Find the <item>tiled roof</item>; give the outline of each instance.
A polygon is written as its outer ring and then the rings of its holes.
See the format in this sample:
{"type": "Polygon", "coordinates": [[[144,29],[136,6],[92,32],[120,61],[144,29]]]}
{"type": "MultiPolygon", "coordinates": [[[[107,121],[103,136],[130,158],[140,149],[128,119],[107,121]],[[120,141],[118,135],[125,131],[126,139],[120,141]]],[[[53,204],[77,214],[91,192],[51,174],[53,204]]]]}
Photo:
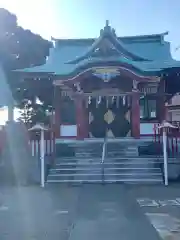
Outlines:
{"type": "Polygon", "coordinates": [[[149,35],[140,36],[122,37],[123,38],[116,37],[114,30],[108,26],[105,26],[104,30],[101,30],[100,38],[96,39],[63,39],[55,40],[55,46],[50,50],[50,54],[46,64],[40,66],[18,70],[18,71],[30,73],[52,73],[57,75],[66,76],[71,74],[76,71],[79,67],[83,66],[88,68],[88,64],[97,63],[106,63],[111,62],[118,63],[125,63],[134,67],[138,69],[145,74],[160,71],[164,69],[175,67],[180,67],[180,61],[173,60],[170,51],[170,43],[164,40],[164,36],[168,33],[149,35]],[[94,57],[93,54],[103,40],[103,38],[109,38],[115,49],[119,55],[113,56],[102,56],[94,57]]]}

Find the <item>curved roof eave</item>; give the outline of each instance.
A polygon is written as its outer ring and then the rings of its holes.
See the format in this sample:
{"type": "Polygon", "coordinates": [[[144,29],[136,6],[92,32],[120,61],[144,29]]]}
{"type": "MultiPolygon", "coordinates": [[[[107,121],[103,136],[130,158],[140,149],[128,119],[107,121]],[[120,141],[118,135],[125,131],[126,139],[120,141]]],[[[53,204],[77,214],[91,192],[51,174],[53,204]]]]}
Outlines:
{"type": "Polygon", "coordinates": [[[17,69],[12,71],[15,72],[25,74],[41,74],[45,75],[43,74],[48,74],[52,75],[56,73],[53,71],[48,71],[44,68],[41,67],[43,66],[36,66],[31,68],[17,69]]]}
{"type": "Polygon", "coordinates": [[[111,38],[111,40],[114,45],[115,47],[116,45],[116,49],[119,50],[120,53],[124,53],[125,56],[130,56],[131,58],[136,60],[137,61],[148,61],[150,60],[142,57],[141,57],[138,55],[131,52],[127,49],[126,49],[125,45],[112,35],[110,36],[111,38]]]}
{"type": "Polygon", "coordinates": [[[108,63],[114,64],[114,66],[125,65],[129,67],[129,68],[133,68],[133,67],[140,70],[142,72],[147,72],[160,71],[162,68],[155,67],[151,65],[150,66],[150,62],[146,62],[146,64],[136,61],[128,60],[124,58],[117,58],[119,59],[108,57],[110,58],[101,59],[103,58],[97,58],[85,60],[76,65],[76,69],[83,67],[89,67],[91,65],[96,65],[101,64],[105,66],[109,64],[108,63]]]}
{"type": "Polygon", "coordinates": [[[170,67],[164,68],[160,71],[162,72],[179,72],[180,74],[180,66],[173,66],[175,67],[170,67]]]}
{"type": "Polygon", "coordinates": [[[103,67],[118,67],[124,69],[128,69],[128,70],[133,72],[141,76],[157,76],[157,71],[153,69],[154,70],[148,71],[143,70],[145,69],[138,68],[138,67],[131,64],[125,63],[125,62],[120,65],[119,64],[119,63],[112,61],[106,62],[106,66],[105,66],[103,60],[102,62],[98,61],[100,62],[92,62],[87,64],[87,63],[82,64],[75,68],[71,73],[67,74],[56,74],[61,77],[68,80],[68,78],[73,78],[78,75],[79,75],[83,72],[87,72],[87,70],[93,70],[93,68],[103,67]]]}

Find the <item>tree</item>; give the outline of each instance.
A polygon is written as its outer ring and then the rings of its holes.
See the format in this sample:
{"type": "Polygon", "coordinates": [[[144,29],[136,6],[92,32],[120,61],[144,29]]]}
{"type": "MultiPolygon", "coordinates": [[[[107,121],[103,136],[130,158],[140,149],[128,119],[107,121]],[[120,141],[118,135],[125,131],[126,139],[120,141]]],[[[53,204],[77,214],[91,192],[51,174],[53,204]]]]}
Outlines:
{"type": "Polygon", "coordinates": [[[24,104],[22,105],[24,105],[22,109],[20,109],[20,115],[19,120],[23,121],[26,125],[27,124],[31,123],[31,119],[33,115],[33,109],[30,102],[28,100],[24,100],[24,104]]]}
{"type": "Polygon", "coordinates": [[[22,81],[22,78],[12,70],[40,65],[45,63],[46,58],[49,54],[49,49],[52,43],[44,39],[39,35],[33,33],[29,30],[24,29],[17,24],[17,17],[13,14],[6,10],[0,7],[0,62],[4,70],[8,80],[8,83],[11,89],[13,96],[17,103],[18,108],[26,110],[30,103],[32,111],[28,112],[28,114],[32,113],[33,118],[35,111],[39,111],[39,107],[37,107],[36,99],[39,98],[44,105],[45,108],[48,108],[48,106],[52,105],[50,98],[46,98],[53,93],[52,81],[43,81],[35,81],[32,79],[22,81]],[[48,94],[44,93],[48,90],[48,94]]]}
{"type": "Polygon", "coordinates": [[[45,125],[49,125],[50,121],[49,120],[49,114],[48,116],[47,111],[44,106],[45,105],[39,104],[41,103],[36,103],[36,105],[32,105],[31,101],[27,100],[29,99],[24,99],[24,101],[22,103],[23,105],[20,110],[20,115],[19,120],[23,121],[26,124],[30,127],[31,126],[38,122],[41,123],[43,122],[45,125]]]}
{"type": "Polygon", "coordinates": [[[17,25],[17,18],[15,15],[4,9],[0,8],[0,56],[1,62],[6,69],[13,69],[29,67],[43,64],[45,61],[49,53],[49,49],[52,43],[46,40],[45,40],[39,35],[33,33],[29,30],[25,30],[21,27],[17,25]]]}

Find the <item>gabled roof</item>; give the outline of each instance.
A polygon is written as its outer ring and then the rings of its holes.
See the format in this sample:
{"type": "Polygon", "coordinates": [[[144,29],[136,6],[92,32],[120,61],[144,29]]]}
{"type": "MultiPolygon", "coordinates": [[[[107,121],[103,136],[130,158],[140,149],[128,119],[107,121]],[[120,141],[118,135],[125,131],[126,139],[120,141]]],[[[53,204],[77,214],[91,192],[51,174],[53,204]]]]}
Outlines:
{"type": "Polygon", "coordinates": [[[138,69],[145,74],[148,74],[152,72],[160,71],[167,68],[180,67],[180,62],[173,60],[170,51],[170,43],[165,41],[164,38],[168,33],[167,32],[159,34],[124,37],[117,37],[114,30],[109,26],[107,21],[105,28],[101,30],[99,39],[53,39],[55,46],[50,49],[50,54],[46,64],[40,66],[19,70],[18,71],[33,73],[52,73],[56,75],[66,76],[70,75],[74,72],[76,72],[83,67],[84,68],[90,64],[114,63],[118,64],[125,63],[138,69]]]}
{"type": "Polygon", "coordinates": [[[130,51],[128,49],[123,43],[120,39],[118,39],[116,35],[115,30],[110,27],[108,22],[107,20],[105,28],[100,30],[100,37],[94,41],[94,42],[84,55],[80,56],[75,59],[68,62],[68,63],[75,64],[87,58],[94,56],[97,50],[101,50],[101,51],[103,55],[103,50],[108,52],[105,53],[110,56],[111,52],[111,51],[117,54],[117,56],[123,56],[129,58],[133,60],[138,61],[149,60],[137,55],[130,51]],[[108,51],[109,49],[109,53],[108,51]]]}

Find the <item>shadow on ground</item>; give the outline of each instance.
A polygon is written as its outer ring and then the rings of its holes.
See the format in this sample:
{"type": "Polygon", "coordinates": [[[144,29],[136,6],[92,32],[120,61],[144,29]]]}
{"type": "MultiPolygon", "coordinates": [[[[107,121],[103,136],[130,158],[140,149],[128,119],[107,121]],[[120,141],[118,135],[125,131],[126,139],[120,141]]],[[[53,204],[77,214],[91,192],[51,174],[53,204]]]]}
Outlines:
{"type": "Polygon", "coordinates": [[[146,239],[155,240],[160,238],[157,233],[141,210],[135,199],[131,196],[123,185],[86,185],[76,186],[52,185],[42,189],[38,187],[1,188],[0,199],[0,230],[1,240],[10,240],[14,239],[23,240],[33,239],[44,240],[49,239],[54,240],[59,239],[64,240],[68,239],[73,240],[89,239],[94,240],[109,239],[113,240],[120,239],[135,240],[146,239]]]}

